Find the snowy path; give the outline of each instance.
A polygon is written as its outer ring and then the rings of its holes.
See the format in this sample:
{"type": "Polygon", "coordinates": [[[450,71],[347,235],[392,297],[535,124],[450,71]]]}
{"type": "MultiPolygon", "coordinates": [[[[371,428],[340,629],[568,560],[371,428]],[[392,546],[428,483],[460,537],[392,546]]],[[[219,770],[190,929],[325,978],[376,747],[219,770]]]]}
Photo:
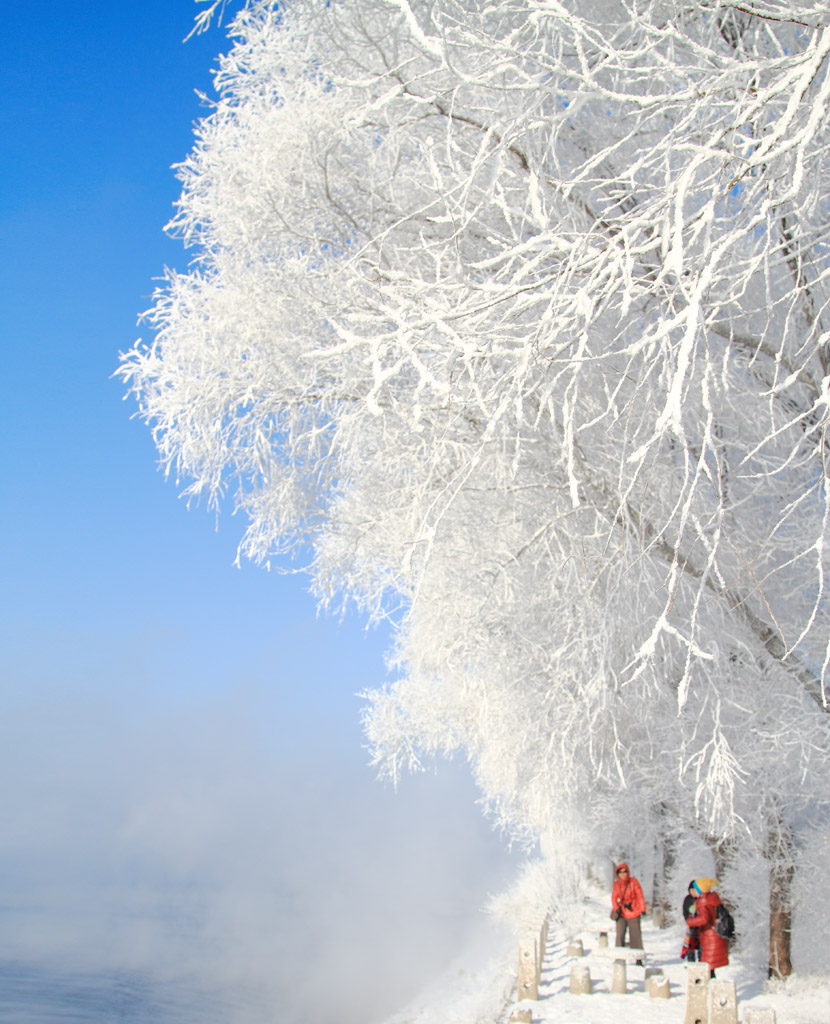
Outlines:
{"type": "MultiPolygon", "coordinates": [[[[671,999],[654,999],[644,989],[645,967],[628,966],[628,994],[611,994],[614,949],[598,950],[599,931],[607,931],[613,944],[613,924],[608,917],[609,901],[607,893],[597,891],[585,904],[585,929],[570,936],[552,927],[548,940],[537,1000],[516,1004],[517,945],[491,924],[483,923],[475,942],[452,963],[440,979],[405,1008],[387,1020],[386,1024],[506,1024],[515,1006],[530,1008],[534,1024],[684,1024],[687,966],[678,958],[683,936],[682,925],[661,930],[644,920],[643,931],[647,967],[659,967],[670,981],[671,999]],[[592,995],[572,995],[569,990],[570,970],[573,964],[589,966],[592,980],[592,995]],[[582,938],[585,954],[581,959],[567,956],[568,938],[582,938]]],[[[742,964],[739,951],[733,951],[730,966],[718,971],[718,978],[736,982],[740,1021],[746,1008],[774,1008],[778,1024],[830,1024],[830,977],[793,977],[775,992],[766,991],[765,974],[742,964]]]]}
{"type": "Polygon", "coordinates": [[[651,1024],[676,1024],[684,1019],[686,965],[678,959],[680,944],[675,928],[660,931],[649,922],[643,922],[643,937],[646,957],[643,967],[627,964],[628,993],[624,995],[611,993],[614,958],[614,923],[608,919],[607,900],[593,899],[587,913],[588,927],[573,937],[582,939],[585,955],[579,958],[567,956],[568,937],[558,931],[551,931],[544,961],[538,1002],[521,1004],[533,1007],[533,1017],[548,1024],[617,1024],[621,1021],[644,1022],[651,1024]],[[653,999],[645,990],[645,971],[647,967],[659,967],[670,982],[671,999],[653,999]],[[589,995],[573,995],[569,990],[572,965],[589,966],[593,992],[589,995]],[[608,931],[610,948],[598,949],[599,931],[608,931]]]}
{"type": "MultiPolygon", "coordinates": [[[[534,1024],[628,1024],[682,1024],[684,1018],[687,965],[678,958],[684,932],[681,926],[660,930],[649,921],[643,921],[643,938],[647,960],[642,968],[629,963],[627,969],[628,991],[625,995],[611,993],[614,957],[614,948],[600,949],[598,945],[599,931],[608,931],[611,947],[614,941],[613,922],[608,919],[608,900],[596,895],[586,907],[586,928],[571,937],[553,929],[549,937],[537,1001],[518,1004],[532,1009],[534,1024]],[[652,998],[645,990],[645,967],[658,967],[669,980],[671,995],[669,1000],[652,998]],[[589,966],[593,992],[589,995],[573,995],[569,990],[571,967],[575,964],[589,966]],[[566,953],[569,938],[582,938],[585,954],[582,958],[570,957],[566,953]]],[[[718,979],[735,981],[738,997],[739,1020],[747,1007],[776,1009],[777,1024],[830,1024],[830,984],[827,979],[792,980],[777,993],[764,992],[764,975],[743,967],[738,954],[729,966],[718,971],[718,979]]]]}

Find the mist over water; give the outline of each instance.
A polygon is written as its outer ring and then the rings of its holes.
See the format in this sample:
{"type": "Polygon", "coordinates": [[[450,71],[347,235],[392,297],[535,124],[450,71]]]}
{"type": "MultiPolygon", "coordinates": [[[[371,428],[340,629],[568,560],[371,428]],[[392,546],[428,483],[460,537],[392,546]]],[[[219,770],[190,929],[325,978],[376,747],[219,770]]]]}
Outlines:
{"type": "Polygon", "coordinates": [[[342,717],[294,715],[284,695],[251,685],[173,699],[147,693],[141,703],[81,684],[71,690],[37,689],[8,710],[0,727],[0,775],[8,781],[0,808],[7,826],[0,842],[0,1020],[23,1024],[75,1021],[260,1024],[290,1016],[301,1024],[367,1024],[382,1020],[416,996],[488,922],[480,907],[514,875],[516,861],[482,818],[465,765],[442,762],[438,771],[404,779],[398,792],[374,779],[361,744],[354,698],[353,727],[344,727],[342,717]]]}

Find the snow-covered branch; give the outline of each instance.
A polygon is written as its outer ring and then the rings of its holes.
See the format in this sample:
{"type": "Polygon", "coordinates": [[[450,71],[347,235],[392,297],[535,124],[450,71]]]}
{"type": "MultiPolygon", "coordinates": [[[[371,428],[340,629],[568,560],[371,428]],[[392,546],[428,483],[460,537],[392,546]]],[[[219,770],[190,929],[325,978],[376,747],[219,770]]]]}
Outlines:
{"type": "Polygon", "coordinates": [[[194,149],[179,168],[183,191],[171,227],[196,253],[191,273],[170,276],[148,316],[156,338],[126,354],[121,368],[152,428],[165,466],[195,495],[234,502],[250,519],[242,553],[262,561],[309,550],[313,585],[323,601],[353,600],[370,616],[396,616],[400,680],[371,697],[366,724],[378,765],[394,774],[436,752],[465,750],[493,813],[515,831],[545,832],[583,808],[592,821],[619,814],[629,800],[666,807],[707,834],[765,836],[770,813],[799,807],[804,773],[827,784],[827,674],[830,657],[827,579],[830,249],[829,8],[822,2],[622,3],[455,0],[295,0],[286,4],[248,2],[233,23],[235,44],[219,65],[216,109],[198,126],[194,149]],[[772,746],[747,723],[767,721],[772,707],[780,712],[779,740],[772,746]]]}

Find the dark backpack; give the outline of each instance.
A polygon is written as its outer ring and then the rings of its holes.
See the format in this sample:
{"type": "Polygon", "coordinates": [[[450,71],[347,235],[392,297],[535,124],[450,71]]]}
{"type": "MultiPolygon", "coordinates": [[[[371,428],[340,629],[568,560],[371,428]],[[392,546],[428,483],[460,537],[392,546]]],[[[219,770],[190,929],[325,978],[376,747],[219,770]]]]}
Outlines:
{"type": "Polygon", "coordinates": [[[735,930],[734,919],[725,906],[721,904],[716,907],[716,916],[714,926],[716,934],[720,937],[728,941],[733,937],[735,930]]]}

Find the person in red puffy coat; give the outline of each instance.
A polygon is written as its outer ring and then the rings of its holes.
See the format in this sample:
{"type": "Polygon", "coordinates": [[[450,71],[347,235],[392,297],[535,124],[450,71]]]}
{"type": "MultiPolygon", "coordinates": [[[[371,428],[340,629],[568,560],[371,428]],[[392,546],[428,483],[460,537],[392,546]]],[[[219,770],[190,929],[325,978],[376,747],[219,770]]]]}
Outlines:
{"type": "Polygon", "coordinates": [[[693,913],[686,921],[687,927],[698,928],[700,947],[700,960],[707,963],[710,967],[711,977],[715,977],[715,969],[729,964],[727,940],[718,935],[715,928],[717,909],[721,901],[715,889],[718,880],[707,878],[700,878],[695,880],[691,887],[697,895],[693,913]]]}
{"type": "Polygon", "coordinates": [[[627,928],[629,932],[629,944],[631,948],[643,949],[640,918],[647,908],[640,884],[636,877],[631,877],[627,863],[620,863],[616,868],[611,900],[612,904],[611,916],[616,920],[616,946],[623,946],[627,928]]]}

